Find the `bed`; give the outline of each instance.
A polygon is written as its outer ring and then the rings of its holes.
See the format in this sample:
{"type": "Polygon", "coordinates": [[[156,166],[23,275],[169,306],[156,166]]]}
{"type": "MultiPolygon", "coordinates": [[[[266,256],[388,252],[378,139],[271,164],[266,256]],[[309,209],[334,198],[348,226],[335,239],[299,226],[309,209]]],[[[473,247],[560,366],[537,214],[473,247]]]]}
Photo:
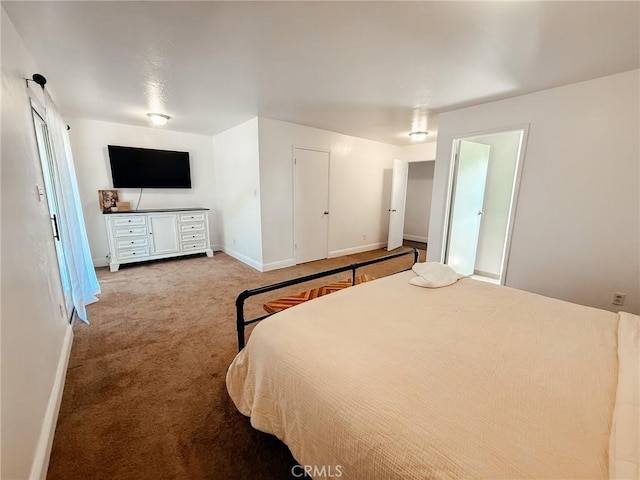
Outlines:
{"type": "Polygon", "coordinates": [[[247,344],[235,358],[227,373],[227,389],[239,412],[249,417],[253,427],[281,438],[301,465],[334,467],[343,479],[580,478],[638,478],[640,317],[623,313],[617,314],[464,278],[448,287],[429,289],[408,284],[414,273],[407,271],[349,288],[278,313],[255,327],[247,344]]]}

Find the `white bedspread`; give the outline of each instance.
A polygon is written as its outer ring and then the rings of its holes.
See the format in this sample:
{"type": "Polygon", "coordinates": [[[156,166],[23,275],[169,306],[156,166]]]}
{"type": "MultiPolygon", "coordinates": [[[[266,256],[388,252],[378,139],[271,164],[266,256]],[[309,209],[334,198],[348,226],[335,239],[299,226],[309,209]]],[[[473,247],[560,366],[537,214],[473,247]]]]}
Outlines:
{"type": "MultiPolygon", "coordinates": [[[[344,479],[382,479],[536,478],[540,479],[607,478],[609,473],[609,446],[618,375],[618,315],[465,278],[446,288],[422,289],[408,285],[412,272],[405,272],[325,296],[280,313],[256,326],[245,349],[238,355],[228,370],[227,387],[234,402],[255,428],[275,435],[287,444],[295,458],[303,465],[339,465],[344,479]]],[[[626,348],[627,374],[637,374],[638,357],[626,348]]],[[[631,475],[632,468],[622,458],[613,462],[621,475],[631,475]]],[[[633,449],[633,439],[625,434],[623,452],[610,440],[621,456],[633,449]]],[[[615,408],[625,424],[634,408],[615,408]]],[[[629,316],[629,322],[637,326],[639,317],[629,316]]]]}

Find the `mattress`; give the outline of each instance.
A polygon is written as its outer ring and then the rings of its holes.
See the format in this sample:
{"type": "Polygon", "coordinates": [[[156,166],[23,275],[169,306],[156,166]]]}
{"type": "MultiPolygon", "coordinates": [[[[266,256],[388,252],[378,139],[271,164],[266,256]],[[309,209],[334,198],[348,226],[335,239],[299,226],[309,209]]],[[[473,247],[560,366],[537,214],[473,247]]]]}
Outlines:
{"type": "Polygon", "coordinates": [[[639,317],[608,312],[466,278],[446,288],[428,289],[408,285],[413,272],[403,272],[310,301],[275,315],[259,324],[228,370],[227,389],[239,411],[250,417],[253,428],[275,435],[284,442],[301,465],[322,466],[348,479],[562,478],[637,478],[637,434],[638,373],[639,317]],[[624,333],[623,353],[619,355],[619,333],[624,333]]]}

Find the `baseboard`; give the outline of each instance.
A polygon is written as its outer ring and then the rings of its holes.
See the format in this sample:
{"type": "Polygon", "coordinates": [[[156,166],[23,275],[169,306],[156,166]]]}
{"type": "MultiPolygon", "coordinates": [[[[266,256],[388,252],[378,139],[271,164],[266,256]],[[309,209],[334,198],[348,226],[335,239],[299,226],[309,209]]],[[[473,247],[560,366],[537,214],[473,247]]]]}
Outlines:
{"type": "Polygon", "coordinates": [[[365,245],[338,250],[333,251],[329,252],[328,258],[332,258],[364,252],[377,249],[382,248],[386,246],[386,242],[380,242],[378,243],[365,245]]]}
{"type": "Polygon", "coordinates": [[[109,258],[95,259],[96,258],[92,259],[92,260],[94,267],[105,267],[109,266],[109,258]]]}
{"type": "Polygon", "coordinates": [[[294,259],[288,259],[283,261],[271,262],[266,264],[262,264],[261,272],[264,272],[295,266],[296,264],[294,259]]]}
{"type": "Polygon", "coordinates": [[[474,274],[488,278],[500,280],[500,275],[498,274],[486,272],[478,270],[474,270],[474,274]]]}
{"type": "Polygon", "coordinates": [[[221,245],[219,244],[215,244],[210,246],[213,251],[221,251],[223,250],[221,245]]]}
{"type": "Polygon", "coordinates": [[[33,462],[29,479],[34,480],[46,478],[55,430],[62,398],[68,363],[70,355],[73,337],[73,333],[71,325],[67,325],[67,329],[59,358],[55,377],[47,408],[41,429],[35,456],[33,462]]]}
{"type": "Polygon", "coordinates": [[[220,245],[220,249],[221,251],[234,258],[259,271],[263,271],[261,263],[247,256],[225,246],[220,245]]]}
{"type": "Polygon", "coordinates": [[[403,239],[422,243],[427,243],[428,241],[428,237],[420,236],[419,235],[403,234],[403,239]]]}

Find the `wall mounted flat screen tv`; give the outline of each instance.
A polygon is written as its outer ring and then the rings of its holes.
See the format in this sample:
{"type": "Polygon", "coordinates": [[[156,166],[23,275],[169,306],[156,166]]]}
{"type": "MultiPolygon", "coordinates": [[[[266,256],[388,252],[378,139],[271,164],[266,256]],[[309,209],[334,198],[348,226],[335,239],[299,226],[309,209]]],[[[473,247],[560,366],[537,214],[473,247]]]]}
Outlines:
{"type": "Polygon", "coordinates": [[[108,149],[114,188],[191,188],[189,153],[185,152],[159,150],[108,145],[108,149]]]}

